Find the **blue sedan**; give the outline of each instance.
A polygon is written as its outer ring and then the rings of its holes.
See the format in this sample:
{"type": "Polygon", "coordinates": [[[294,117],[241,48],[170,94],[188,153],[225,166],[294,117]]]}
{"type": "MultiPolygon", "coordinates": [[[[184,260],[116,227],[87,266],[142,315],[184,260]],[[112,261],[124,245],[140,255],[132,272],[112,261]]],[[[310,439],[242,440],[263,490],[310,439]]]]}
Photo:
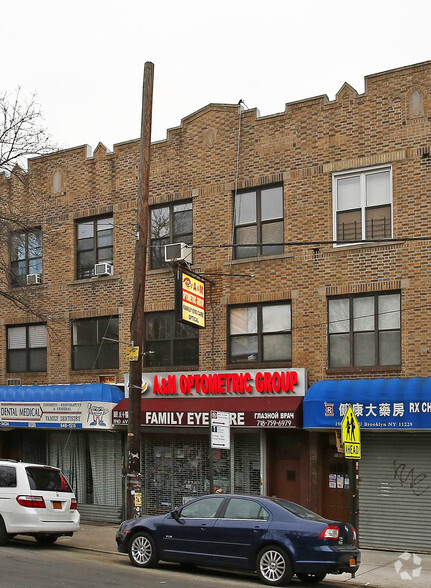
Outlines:
{"type": "Polygon", "coordinates": [[[360,552],[356,545],[356,532],[350,524],[327,520],[303,507],[287,500],[277,498],[216,494],[198,498],[167,514],[128,520],[122,523],[116,535],[118,551],[128,554],[133,565],[144,568],[154,566],[160,560],[203,566],[219,567],[243,570],[255,570],[263,583],[274,586],[287,585],[295,574],[301,581],[317,583],[329,573],[339,574],[345,572],[354,574],[360,565],[360,552]]]}

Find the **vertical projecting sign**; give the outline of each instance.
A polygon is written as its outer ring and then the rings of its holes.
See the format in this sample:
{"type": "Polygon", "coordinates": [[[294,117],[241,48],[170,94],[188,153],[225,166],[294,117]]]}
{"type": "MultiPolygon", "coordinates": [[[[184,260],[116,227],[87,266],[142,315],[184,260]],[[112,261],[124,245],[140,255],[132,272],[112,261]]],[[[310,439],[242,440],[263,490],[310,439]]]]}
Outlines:
{"type": "Polygon", "coordinates": [[[181,270],[177,271],[176,286],[176,308],[177,320],[203,328],[205,327],[205,287],[204,282],[195,278],[181,270]]]}

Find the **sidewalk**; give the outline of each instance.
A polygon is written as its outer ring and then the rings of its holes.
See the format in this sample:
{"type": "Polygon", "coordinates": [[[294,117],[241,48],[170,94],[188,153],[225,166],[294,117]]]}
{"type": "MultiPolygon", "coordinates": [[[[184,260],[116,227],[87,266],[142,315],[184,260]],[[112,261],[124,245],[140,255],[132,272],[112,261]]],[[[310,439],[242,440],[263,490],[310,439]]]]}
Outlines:
{"type": "MultiPolygon", "coordinates": [[[[366,586],[370,588],[431,588],[431,555],[417,554],[414,558],[412,554],[408,559],[402,558],[402,552],[381,551],[362,549],[362,562],[355,578],[351,578],[350,574],[334,575],[328,575],[321,586],[336,584],[356,586],[366,586]]],[[[75,533],[73,537],[60,537],[56,543],[72,548],[93,550],[117,554],[115,536],[118,525],[98,523],[89,523],[83,522],[79,532],[75,533]]]]}

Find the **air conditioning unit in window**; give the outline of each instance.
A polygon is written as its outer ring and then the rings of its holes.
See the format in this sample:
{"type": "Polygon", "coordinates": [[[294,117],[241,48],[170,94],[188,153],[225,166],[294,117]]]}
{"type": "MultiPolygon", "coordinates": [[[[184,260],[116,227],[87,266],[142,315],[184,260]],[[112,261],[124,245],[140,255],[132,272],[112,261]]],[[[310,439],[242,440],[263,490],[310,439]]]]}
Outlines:
{"type": "Polygon", "coordinates": [[[41,284],[41,274],[33,273],[31,274],[27,274],[26,279],[27,285],[32,285],[41,284]]]}
{"type": "Polygon", "coordinates": [[[185,262],[191,265],[192,261],[192,246],[185,243],[174,243],[165,246],[165,262],[185,262]]]}
{"type": "Polygon", "coordinates": [[[94,275],[97,276],[104,276],[113,275],[113,264],[111,263],[107,263],[103,262],[105,263],[99,263],[95,264],[94,269],[94,275]]]}

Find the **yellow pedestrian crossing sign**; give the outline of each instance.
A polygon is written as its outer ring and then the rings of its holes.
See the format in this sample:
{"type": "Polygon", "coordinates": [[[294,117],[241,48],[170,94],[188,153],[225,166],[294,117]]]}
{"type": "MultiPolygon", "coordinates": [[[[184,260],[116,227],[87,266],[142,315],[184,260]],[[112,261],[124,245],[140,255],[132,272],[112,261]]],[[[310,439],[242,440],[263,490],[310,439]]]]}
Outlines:
{"type": "Polygon", "coordinates": [[[345,454],[345,458],[358,460],[361,459],[360,427],[351,405],[349,405],[341,424],[341,433],[342,441],[344,445],[345,454]]]}

